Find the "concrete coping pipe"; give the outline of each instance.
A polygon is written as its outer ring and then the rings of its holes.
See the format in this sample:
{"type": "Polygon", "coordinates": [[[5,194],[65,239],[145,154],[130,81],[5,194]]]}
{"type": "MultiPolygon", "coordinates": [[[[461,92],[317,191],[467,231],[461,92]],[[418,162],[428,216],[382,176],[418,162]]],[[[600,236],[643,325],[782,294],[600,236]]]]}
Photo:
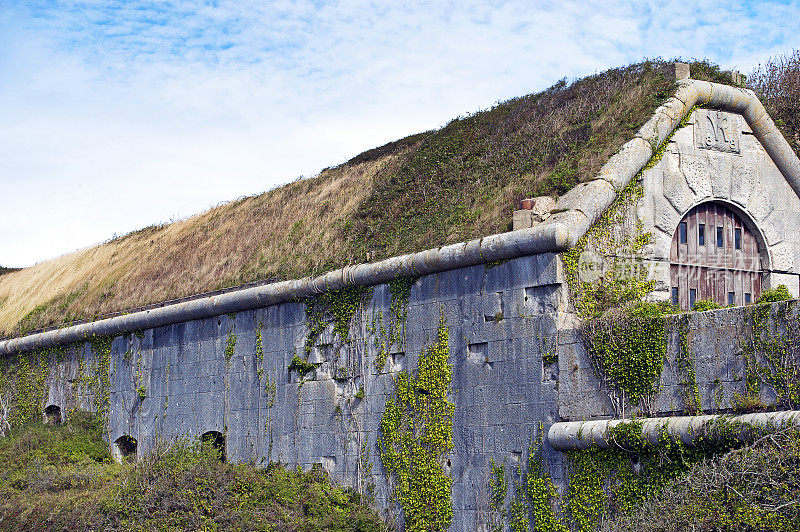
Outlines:
{"type": "Polygon", "coordinates": [[[564,451],[584,450],[594,446],[605,450],[616,445],[613,436],[613,429],[623,423],[641,423],[641,441],[647,446],[657,446],[665,435],[676,441],[689,445],[697,444],[701,439],[719,439],[733,437],[741,441],[749,441],[758,433],[758,429],[778,429],[790,426],[800,426],[800,411],[781,411],[738,415],[718,415],[684,416],[658,418],[599,420],[554,423],[549,429],[547,439],[550,446],[557,450],[564,451]]]}
{"type": "Polygon", "coordinates": [[[534,227],[493,235],[470,241],[391,258],[373,263],[348,266],[317,277],[286,281],[243,289],[91,322],[0,341],[0,355],[84,340],[92,336],[120,334],[288,302],[353,285],[370,286],[388,282],[399,276],[417,276],[541,253],[565,251],[573,246],[612,203],[618,192],[628,184],[650,160],[654,152],[669,136],[696,104],[742,114],[757,137],[794,190],[800,195],[800,162],[753,92],[744,89],[689,79],[679,81],[676,93],[657,109],[651,119],[641,127],[634,137],[606,162],[595,177],[563,195],[555,205],[551,217],[534,227]]]}

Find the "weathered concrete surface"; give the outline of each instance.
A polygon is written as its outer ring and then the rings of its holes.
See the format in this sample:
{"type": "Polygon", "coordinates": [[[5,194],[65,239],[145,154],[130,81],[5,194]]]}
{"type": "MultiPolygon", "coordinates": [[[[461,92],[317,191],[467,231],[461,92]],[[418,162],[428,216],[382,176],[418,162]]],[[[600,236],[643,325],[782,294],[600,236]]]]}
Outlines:
{"type": "MultiPolygon", "coordinates": [[[[687,407],[685,400],[687,392],[692,393],[685,371],[680,370],[681,344],[684,333],[690,361],[694,368],[696,384],[704,413],[733,412],[737,396],[746,396],[747,361],[747,341],[752,330],[754,306],[748,306],[679,315],[670,318],[667,323],[667,343],[664,367],[660,377],[652,415],[657,416],[674,416],[683,414],[687,407]]],[[[559,330],[560,337],[570,340],[559,343],[559,418],[564,421],[578,421],[596,418],[609,418],[615,415],[607,394],[592,371],[590,358],[585,345],[580,340],[576,321],[566,321],[572,329],[559,330]]],[[[763,329],[775,339],[785,337],[785,324],[798,319],[797,301],[773,303],[763,329]]],[[[767,405],[774,404],[777,397],[774,389],[763,383],[760,387],[760,400],[767,405]]]]}
{"type": "MultiPolygon", "coordinates": [[[[446,466],[453,479],[453,530],[471,530],[487,522],[489,462],[523,464],[532,439],[542,427],[558,419],[558,372],[542,364],[543,355],[556,350],[557,317],[566,305],[560,258],[552,253],[518,259],[492,267],[477,266],[421,277],[411,290],[407,313],[405,345],[393,347],[385,368],[375,369],[381,319],[388,326],[391,301],[386,284],[375,287],[363,310],[353,320],[349,342],[338,345],[329,326],[314,345],[309,360],[320,365],[304,379],[287,370],[295,354],[303,355],[308,329],[304,303],[289,303],[145,330],[142,335],[121,335],[113,340],[110,379],[109,442],[127,434],[138,440],[138,454],[149,452],[159,439],[196,438],[211,430],[225,434],[229,460],[261,462],[277,461],[306,468],[320,462],[339,481],[366,493],[374,485],[377,505],[395,512],[388,502],[387,484],[376,443],[386,398],[394,392],[393,376],[400,370],[415,370],[420,353],[435,342],[440,316],[447,322],[453,372],[452,399],[456,406],[453,429],[454,448],[446,466]],[[263,358],[255,358],[257,330],[262,334],[263,358]],[[229,337],[237,339],[231,358],[225,359],[229,337]],[[145,389],[145,399],[139,399],[138,388],[145,389]],[[355,397],[363,384],[364,398],[355,397]]],[[[77,404],[92,409],[94,398],[80,393],[79,367],[90,368],[94,360],[89,344],[82,344],[52,366],[47,383],[47,404],[59,405],[64,413],[77,404]]],[[[551,469],[557,482],[561,480],[560,453],[551,452],[551,469]]]]}

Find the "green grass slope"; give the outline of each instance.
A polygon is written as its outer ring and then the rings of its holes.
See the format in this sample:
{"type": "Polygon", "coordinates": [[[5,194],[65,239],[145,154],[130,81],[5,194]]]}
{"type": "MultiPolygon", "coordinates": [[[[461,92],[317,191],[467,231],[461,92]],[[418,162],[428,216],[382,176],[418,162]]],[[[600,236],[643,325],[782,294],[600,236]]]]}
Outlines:
{"type": "MultiPolygon", "coordinates": [[[[511,213],[522,197],[563,194],[582,179],[592,176],[652,115],[657,106],[675,91],[673,62],[652,60],[595,74],[569,83],[564,80],[544,91],[499,103],[490,109],[455,119],[442,128],[410,136],[364,153],[317,176],[221,206],[191,218],[168,225],[150,227],[94,247],[0,276],[0,335],[21,335],[36,329],[99,316],[249,282],[301,278],[347,265],[386,258],[510,230],[511,213]]],[[[692,63],[692,77],[730,83],[730,77],[708,62],[692,63]]]]}
{"type": "Polygon", "coordinates": [[[304,473],[273,465],[262,470],[246,464],[235,465],[222,462],[213,447],[182,443],[164,448],[134,465],[113,463],[103,440],[101,423],[89,413],[76,412],[65,425],[53,426],[34,423],[18,427],[7,437],[0,437],[0,531],[157,531],[161,530],[252,531],[382,531],[385,526],[366,502],[354,491],[334,486],[321,469],[304,473]]]}

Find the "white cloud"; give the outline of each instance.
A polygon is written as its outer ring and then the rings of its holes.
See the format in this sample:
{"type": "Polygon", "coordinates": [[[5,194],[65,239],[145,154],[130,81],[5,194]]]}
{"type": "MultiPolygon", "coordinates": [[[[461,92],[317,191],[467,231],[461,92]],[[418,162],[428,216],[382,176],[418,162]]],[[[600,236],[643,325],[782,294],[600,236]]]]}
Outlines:
{"type": "Polygon", "coordinates": [[[438,126],[455,116],[490,106],[493,102],[544,88],[565,75],[570,78],[648,57],[704,57],[745,71],[769,55],[800,46],[799,2],[645,2],[569,1],[557,2],[493,1],[375,3],[355,0],[335,2],[153,2],[122,1],[40,2],[0,8],[0,176],[0,265],[24,265],[143,226],[191,214],[225,199],[257,192],[346,159],[361,151],[414,132],[438,126]]]}

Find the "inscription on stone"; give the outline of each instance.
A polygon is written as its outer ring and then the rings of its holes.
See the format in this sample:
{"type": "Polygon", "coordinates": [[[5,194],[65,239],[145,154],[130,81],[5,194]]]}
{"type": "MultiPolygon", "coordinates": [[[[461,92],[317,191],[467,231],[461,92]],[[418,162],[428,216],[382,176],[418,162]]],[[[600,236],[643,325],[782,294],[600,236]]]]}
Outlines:
{"type": "Polygon", "coordinates": [[[694,131],[696,147],[703,149],[707,149],[731,153],[740,153],[740,147],[739,142],[741,130],[740,124],[737,116],[732,114],[718,111],[700,109],[696,111],[694,131]]]}

